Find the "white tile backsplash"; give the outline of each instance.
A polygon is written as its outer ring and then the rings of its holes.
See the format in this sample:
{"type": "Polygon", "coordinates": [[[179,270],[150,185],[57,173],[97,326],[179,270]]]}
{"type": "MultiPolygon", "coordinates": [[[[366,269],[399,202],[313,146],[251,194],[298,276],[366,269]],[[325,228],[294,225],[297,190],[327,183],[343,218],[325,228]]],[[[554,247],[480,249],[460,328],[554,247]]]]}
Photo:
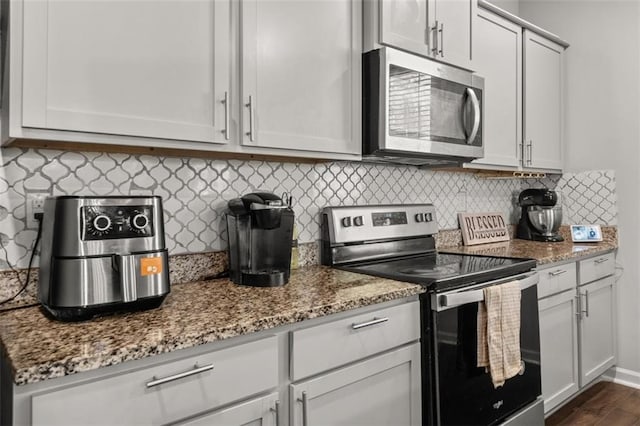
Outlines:
{"type": "MultiPolygon", "coordinates": [[[[425,170],[407,166],[395,166],[345,162],[310,164],[166,157],[123,154],[4,148],[0,152],[0,237],[6,246],[9,261],[13,266],[26,267],[36,232],[25,227],[25,203],[27,191],[47,191],[54,195],[114,195],[153,194],[163,197],[167,246],[172,254],[226,249],[226,227],[223,214],[228,200],[257,189],[272,191],[278,194],[286,191],[293,195],[300,242],[314,242],[319,236],[319,213],[322,207],[331,205],[433,202],[436,207],[438,221],[441,229],[457,228],[457,212],[499,211],[515,220],[517,213],[513,201],[524,184],[515,179],[484,179],[473,174],[425,170]]],[[[571,201],[565,208],[575,217],[581,204],[608,224],[615,224],[615,180],[612,172],[604,171],[586,175],[589,185],[578,185],[581,174],[568,175],[550,183],[562,188],[575,188],[562,199],[571,201]],[[579,191],[590,191],[597,194],[579,204],[579,191]],[[598,208],[591,206],[595,199],[598,208]]],[[[0,248],[0,269],[7,269],[4,253],[0,248]]]]}

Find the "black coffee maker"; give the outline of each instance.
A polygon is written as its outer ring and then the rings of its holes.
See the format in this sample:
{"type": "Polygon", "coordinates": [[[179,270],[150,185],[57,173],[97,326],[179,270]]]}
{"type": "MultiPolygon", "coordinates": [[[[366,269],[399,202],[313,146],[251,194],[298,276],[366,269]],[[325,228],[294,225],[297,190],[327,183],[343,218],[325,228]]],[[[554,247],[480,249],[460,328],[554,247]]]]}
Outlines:
{"type": "Polygon", "coordinates": [[[274,194],[266,192],[255,192],[229,201],[226,216],[229,241],[229,261],[230,277],[234,283],[251,286],[270,287],[283,285],[288,282],[290,275],[290,269],[294,215],[290,205],[274,194]]]}
{"type": "Polygon", "coordinates": [[[521,192],[518,198],[518,202],[521,207],[521,215],[516,232],[516,238],[530,240],[546,242],[560,242],[564,240],[562,236],[557,233],[562,221],[562,211],[560,207],[556,206],[558,199],[556,192],[545,188],[531,188],[521,192]]]}

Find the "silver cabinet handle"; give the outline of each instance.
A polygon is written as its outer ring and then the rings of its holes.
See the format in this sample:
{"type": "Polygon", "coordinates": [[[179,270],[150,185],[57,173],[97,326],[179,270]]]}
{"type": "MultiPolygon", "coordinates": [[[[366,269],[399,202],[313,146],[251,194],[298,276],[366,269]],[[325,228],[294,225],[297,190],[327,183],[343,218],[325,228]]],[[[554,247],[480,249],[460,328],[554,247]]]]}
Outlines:
{"type": "Polygon", "coordinates": [[[280,418],[279,414],[280,410],[280,402],[281,401],[277,400],[275,402],[275,407],[271,408],[270,411],[275,413],[275,422],[276,426],[280,426],[280,418]]]}
{"type": "Polygon", "coordinates": [[[439,51],[438,46],[438,28],[439,24],[437,20],[435,22],[435,26],[431,28],[431,30],[433,34],[433,45],[431,49],[433,56],[437,56],[439,51]]]}
{"type": "Polygon", "coordinates": [[[146,383],[146,387],[149,388],[190,376],[214,369],[214,365],[210,364],[202,367],[197,367],[197,363],[192,370],[187,371],[163,378],[158,379],[154,376],[152,381],[146,383]]]}
{"type": "Polygon", "coordinates": [[[249,108],[249,130],[246,134],[251,142],[254,142],[254,134],[255,136],[254,129],[254,113],[253,98],[250,94],[248,103],[244,105],[249,108]]]}
{"type": "Polygon", "coordinates": [[[441,34],[440,35],[439,52],[440,56],[444,57],[444,33],[443,28],[444,30],[444,24],[442,23],[440,23],[440,29],[437,31],[441,34]]]}
{"type": "Polygon", "coordinates": [[[520,148],[521,154],[520,158],[521,160],[522,166],[524,166],[526,165],[525,152],[525,143],[523,139],[520,144],[520,148]]]}
{"type": "Polygon", "coordinates": [[[387,317],[383,317],[385,318],[375,318],[372,320],[365,322],[357,324],[356,323],[352,324],[351,329],[355,330],[371,326],[382,323],[386,322],[390,319],[387,317]]]}
{"type": "Polygon", "coordinates": [[[220,102],[225,105],[224,106],[225,110],[225,126],[221,133],[223,133],[226,140],[230,140],[230,123],[229,104],[229,100],[228,93],[226,90],[224,94],[224,99],[220,102]]]}
{"type": "Polygon", "coordinates": [[[473,143],[474,140],[478,132],[480,124],[480,106],[479,101],[476,95],[474,90],[471,88],[466,88],[466,92],[473,105],[474,120],[472,129],[466,141],[468,145],[469,144],[473,143]]]}
{"type": "Polygon", "coordinates": [[[586,317],[589,317],[589,310],[590,312],[589,305],[589,291],[587,290],[585,290],[585,297],[586,317]]]}
{"type": "Polygon", "coordinates": [[[608,258],[600,258],[602,259],[597,259],[593,262],[596,264],[600,264],[605,262],[609,260],[608,258]]]}
{"type": "Polygon", "coordinates": [[[581,313],[584,313],[587,318],[589,317],[589,293],[586,289],[584,293],[581,293],[581,295],[585,296],[585,310],[580,310],[581,313]]]}
{"type": "Polygon", "coordinates": [[[578,295],[574,296],[574,297],[576,301],[576,310],[575,315],[579,318],[580,318],[582,313],[581,308],[581,297],[578,295]]]}
{"type": "Polygon", "coordinates": [[[302,402],[302,425],[304,426],[308,426],[308,396],[306,391],[302,391],[302,398],[297,399],[299,400],[297,401],[302,402]]]}
{"type": "Polygon", "coordinates": [[[567,272],[569,272],[566,270],[557,270],[555,271],[547,273],[551,276],[558,276],[567,272]]]}
{"type": "Polygon", "coordinates": [[[529,143],[527,144],[529,152],[528,157],[527,163],[530,165],[532,164],[532,140],[529,140],[529,143]]]}

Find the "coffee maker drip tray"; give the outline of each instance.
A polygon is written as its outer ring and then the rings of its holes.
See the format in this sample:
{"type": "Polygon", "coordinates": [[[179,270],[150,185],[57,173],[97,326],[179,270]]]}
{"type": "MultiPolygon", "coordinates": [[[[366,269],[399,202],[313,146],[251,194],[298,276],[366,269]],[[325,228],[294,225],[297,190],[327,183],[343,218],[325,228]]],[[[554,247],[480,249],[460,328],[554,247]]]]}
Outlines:
{"type": "Polygon", "coordinates": [[[250,270],[241,270],[241,276],[242,284],[251,286],[262,287],[274,287],[283,285],[289,281],[290,270],[268,269],[270,270],[260,270],[256,271],[250,270]]]}

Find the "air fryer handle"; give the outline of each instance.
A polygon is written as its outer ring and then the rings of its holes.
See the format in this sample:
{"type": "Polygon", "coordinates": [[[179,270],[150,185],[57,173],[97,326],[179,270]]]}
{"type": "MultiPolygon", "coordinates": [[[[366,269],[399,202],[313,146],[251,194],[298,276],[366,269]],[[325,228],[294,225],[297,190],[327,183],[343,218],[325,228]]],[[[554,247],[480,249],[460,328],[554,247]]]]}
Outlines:
{"type": "Polygon", "coordinates": [[[122,302],[129,302],[137,300],[136,279],[137,275],[136,266],[136,255],[124,255],[114,254],[113,256],[116,267],[120,277],[122,296],[122,302]]]}

